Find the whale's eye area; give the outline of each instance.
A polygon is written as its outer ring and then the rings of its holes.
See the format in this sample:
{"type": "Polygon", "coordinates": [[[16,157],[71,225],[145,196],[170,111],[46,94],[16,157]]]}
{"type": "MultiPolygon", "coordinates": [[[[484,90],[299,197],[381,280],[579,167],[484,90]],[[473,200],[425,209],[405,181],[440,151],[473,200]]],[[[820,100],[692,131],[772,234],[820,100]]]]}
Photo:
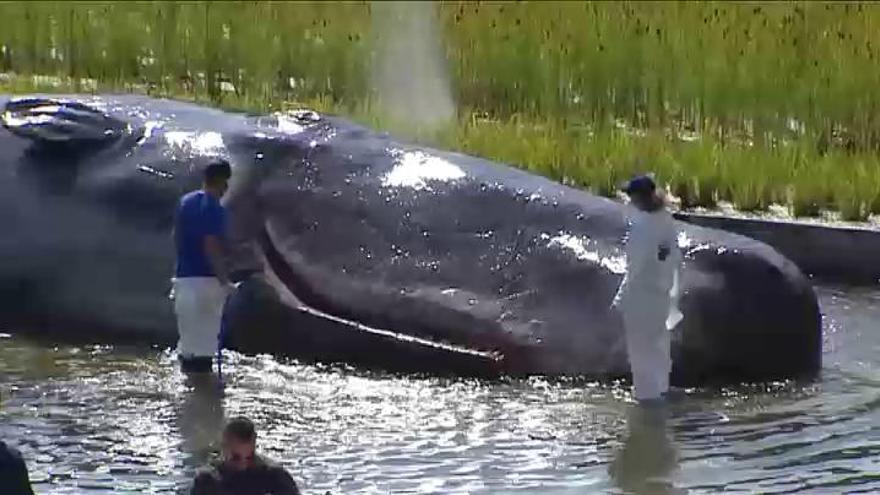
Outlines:
{"type": "Polygon", "coordinates": [[[17,136],[38,142],[59,144],[72,143],[89,143],[100,144],[114,141],[131,132],[130,127],[126,123],[111,117],[95,107],[76,101],[58,100],[46,98],[22,98],[9,101],[0,116],[0,124],[17,136]]]}

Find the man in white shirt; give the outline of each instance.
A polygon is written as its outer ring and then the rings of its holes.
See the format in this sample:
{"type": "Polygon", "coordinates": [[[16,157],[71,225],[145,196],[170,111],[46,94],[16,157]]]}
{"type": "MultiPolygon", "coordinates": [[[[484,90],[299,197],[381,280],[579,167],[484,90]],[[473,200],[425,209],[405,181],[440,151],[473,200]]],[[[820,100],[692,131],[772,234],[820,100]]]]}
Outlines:
{"type": "Polygon", "coordinates": [[[678,271],[681,261],[681,253],[677,243],[678,232],[673,218],[660,195],[652,178],[648,176],[640,176],[631,180],[624,189],[637,211],[632,221],[625,247],[627,258],[627,272],[615,297],[614,306],[621,312],[625,329],[627,349],[633,381],[633,394],[635,399],[641,402],[662,399],[669,389],[669,378],[672,363],[670,353],[671,330],[682,317],[676,308],[678,271]]]}

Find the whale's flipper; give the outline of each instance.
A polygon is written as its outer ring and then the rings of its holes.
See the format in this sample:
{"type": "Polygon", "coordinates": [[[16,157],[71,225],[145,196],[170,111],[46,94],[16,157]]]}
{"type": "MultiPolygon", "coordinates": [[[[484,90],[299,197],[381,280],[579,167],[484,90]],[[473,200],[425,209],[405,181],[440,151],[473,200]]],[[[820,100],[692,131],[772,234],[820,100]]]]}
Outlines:
{"type": "Polygon", "coordinates": [[[109,116],[98,109],[80,102],[60,99],[36,97],[13,99],[7,103],[0,117],[0,123],[12,133],[18,136],[38,142],[59,144],[76,143],[102,144],[114,141],[132,132],[129,124],[109,116]]]}

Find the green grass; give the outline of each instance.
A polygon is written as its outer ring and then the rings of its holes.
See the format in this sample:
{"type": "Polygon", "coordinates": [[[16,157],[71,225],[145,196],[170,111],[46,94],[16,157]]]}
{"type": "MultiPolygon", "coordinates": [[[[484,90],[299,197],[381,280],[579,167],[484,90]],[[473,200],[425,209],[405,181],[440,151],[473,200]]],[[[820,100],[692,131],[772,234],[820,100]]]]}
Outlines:
{"type": "MultiPolygon", "coordinates": [[[[852,3],[598,2],[443,2],[436,5],[457,117],[447,128],[426,130],[389,119],[381,110],[371,74],[377,43],[376,5],[364,2],[56,2],[0,2],[0,73],[14,74],[0,80],[0,90],[8,92],[125,90],[181,98],[231,108],[266,111],[301,105],[336,113],[419,140],[513,164],[569,184],[610,196],[619,182],[636,171],[654,170],[686,207],[713,207],[720,201],[730,201],[743,210],[764,211],[773,203],[786,204],[796,216],[815,216],[825,209],[838,210],[845,219],[862,220],[880,211],[880,116],[880,5],[852,3]]],[[[404,63],[400,78],[408,77],[404,63]]]]}

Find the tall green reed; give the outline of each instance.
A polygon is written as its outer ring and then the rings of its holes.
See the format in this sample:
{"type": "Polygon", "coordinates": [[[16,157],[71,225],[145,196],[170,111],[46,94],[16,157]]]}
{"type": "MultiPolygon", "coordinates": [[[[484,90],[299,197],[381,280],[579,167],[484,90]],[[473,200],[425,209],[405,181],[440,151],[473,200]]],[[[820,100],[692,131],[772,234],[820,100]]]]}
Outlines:
{"type": "MultiPolygon", "coordinates": [[[[878,164],[873,155],[880,147],[879,92],[880,8],[868,3],[828,3],[488,2],[452,1],[437,3],[453,90],[461,118],[452,129],[431,138],[445,145],[514,164],[610,196],[619,180],[636,171],[654,170],[688,206],[712,207],[723,199],[747,210],[763,210],[776,201],[787,204],[796,215],[815,215],[825,208],[839,209],[846,218],[862,219],[880,209],[878,164]]],[[[53,79],[29,79],[33,75],[60,77],[65,90],[135,90],[251,110],[271,110],[306,104],[349,115],[378,127],[395,127],[377,112],[370,75],[376,49],[370,2],[54,2],[0,2],[0,72],[17,74],[2,84],[8,89],[61,89],[53,79]]]]}

